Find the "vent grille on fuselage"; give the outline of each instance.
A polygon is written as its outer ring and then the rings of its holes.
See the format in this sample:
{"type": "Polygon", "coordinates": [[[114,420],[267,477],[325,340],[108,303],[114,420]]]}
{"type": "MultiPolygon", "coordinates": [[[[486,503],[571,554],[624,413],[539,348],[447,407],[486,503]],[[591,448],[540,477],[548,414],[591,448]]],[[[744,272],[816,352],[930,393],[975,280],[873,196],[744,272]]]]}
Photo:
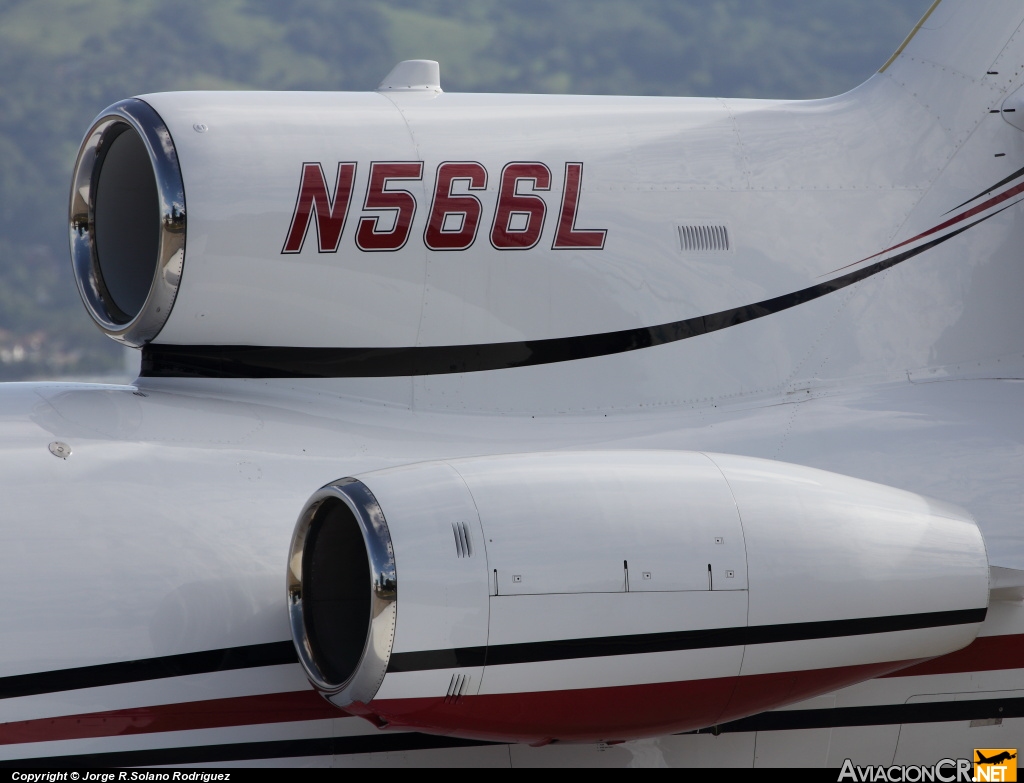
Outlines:
{"type": "Polygon", "coordinates": [[[730,240],[727,227],[723,225],[678,225],[677,229],[681,251],[687,252],[722,252],[730,250],[730,240]]]}
{"type": "Polygon", "coordinates": [[[472,546],[470,534],[468,527],[464,522],[452,523],[453,532],[455,540],[456,552],[458,558],[472,557],[472,546]]]}
{"type": "Polygon", "coordinates": [[[468,675],[455,673],[457,674],[453,674],[445,697],[444,698],[444,703],[449,704],[455,704],[459,703],[467,692],[472,678],[468,675]]]}

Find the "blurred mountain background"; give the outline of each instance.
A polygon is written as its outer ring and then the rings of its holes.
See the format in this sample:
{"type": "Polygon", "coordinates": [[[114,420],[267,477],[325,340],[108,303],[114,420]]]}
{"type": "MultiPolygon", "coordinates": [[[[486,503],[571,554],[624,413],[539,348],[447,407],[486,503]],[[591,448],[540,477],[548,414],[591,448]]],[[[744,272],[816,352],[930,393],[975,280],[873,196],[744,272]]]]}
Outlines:
{"type": "Polygon", "coordinates": [[[523,0],[226,0],[169,3],[152,0],[0,0],[0,133],[0,380],[117,375],[125,373],[126,351],[96,330],[80,303],[70,269],[67,233],[68,186],[78,146],[93,117],[110,103],[135,94],[176,90],[372,90],[397,61],[414,58],[438,59],[445,91],[470,91],[799,98],[832,96],[855,87],[880,67],[930,5],[930,0],[523,0]]]}

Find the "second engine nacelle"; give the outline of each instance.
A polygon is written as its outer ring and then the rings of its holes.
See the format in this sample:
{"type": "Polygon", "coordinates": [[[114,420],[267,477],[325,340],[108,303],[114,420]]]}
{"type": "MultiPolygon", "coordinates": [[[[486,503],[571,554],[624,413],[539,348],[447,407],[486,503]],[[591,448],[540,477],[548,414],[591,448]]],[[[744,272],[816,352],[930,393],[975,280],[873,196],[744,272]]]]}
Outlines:
{"type": "Polygon", "coordinates": [[[814,469],[737,456],[651,451],[523,454],[426,463],[364,474],[330,484],[314,494],[299,518],[289,562],[289,597],[295,643],[310,681],[337,706],[383,725],[499,741],[620,740],[707,727],[871,678],[965,646],[973,640],[988,608],[988,563],[979,529],[964,511],[906,492],[814,469]]]}

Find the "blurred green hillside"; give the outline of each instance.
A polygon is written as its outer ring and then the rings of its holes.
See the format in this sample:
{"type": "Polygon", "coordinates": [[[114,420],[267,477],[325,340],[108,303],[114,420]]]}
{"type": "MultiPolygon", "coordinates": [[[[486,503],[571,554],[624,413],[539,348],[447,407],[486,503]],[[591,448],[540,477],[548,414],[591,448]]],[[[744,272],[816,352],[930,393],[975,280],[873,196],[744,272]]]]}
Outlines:
{"type": "Polygon", "coordinates": [[[396,61],[412,58],[439,59],[445,91],[477,91],[806,98],[841,93],[869,77],[887,58],[930,4],[928,0],[554,0],[366,0],[330,1],[213,0],[204,4],[143,0],[0,0],[0,201],[0,380],[103,372],[121,367],[122,351],[92,326],[79,302],[67,258],[66,202],[70,173],[81,137],[98,111],[124,96],[155,91],[199,89],[372,90],[396,61]]]}

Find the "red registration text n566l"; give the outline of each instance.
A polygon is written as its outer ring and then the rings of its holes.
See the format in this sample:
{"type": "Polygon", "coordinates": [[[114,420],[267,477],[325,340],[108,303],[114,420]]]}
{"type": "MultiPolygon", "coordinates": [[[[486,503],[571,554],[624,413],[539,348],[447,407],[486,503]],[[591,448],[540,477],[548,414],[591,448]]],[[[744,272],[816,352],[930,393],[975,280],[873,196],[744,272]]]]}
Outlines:
{"type": "MultiPolygon", "coordinates": [[[[444,161],[437,166],[423,237],[424,246],[433,251],[459,251],[469,249],[476,241],[482,223],[489,226],[489,242],[497,250],[529,250],[539,243],[550,212],[545,194],[552,190],[552,169],[542,162],[511,162],[503,166],[499,177],[498,192],[491,221],[484,221],[484,204],[476,194],[488,188],[489,175],[485,165],[475,161],[444,161]]],[[[394,251],[406,246],[419,205],[411,184],[423,180],[423,161],[370,162],[361,217],[355,222],[354,243],[362,251],[394,251]]],[[[336,253],[346,230],[358,168],[358,162],[338,162],[330,185],[321,162],[303,162],[293,214],[281,253],[301,253],[312,224],[316,236],[318,253],[336,253]]],[[[580,229],[576,224],[582,190],[583,162],[564,163],[564,176],[551,249],[604,249],[607,229],[580,229]]]]}

